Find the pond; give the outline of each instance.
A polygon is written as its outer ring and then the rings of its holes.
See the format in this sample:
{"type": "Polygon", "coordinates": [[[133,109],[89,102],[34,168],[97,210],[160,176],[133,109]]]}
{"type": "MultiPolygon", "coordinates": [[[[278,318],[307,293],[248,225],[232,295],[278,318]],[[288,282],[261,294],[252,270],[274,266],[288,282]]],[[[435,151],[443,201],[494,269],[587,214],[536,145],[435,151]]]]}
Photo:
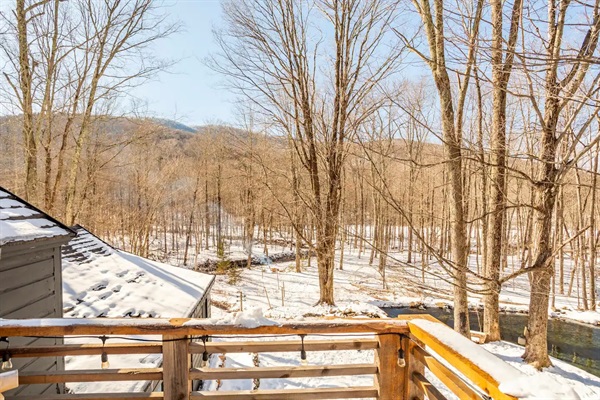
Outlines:
{"type": "MultiPolygon", "coordinates": [[[[589,325],[568,322],[551,318],[548,322],[548,343],[550,355],[600,377],[600,328],[589,325]]],[[[510,313],[500,313],[500,322],[502,339],[516,344],[519,336],[523,334],[523,330],[527,323],[527,315],[510,313]]],[[[429,314],[453,328],[453,314],[452,310],[437,308],[430,308],[425,310],[403,307],[405,308],[382,308],[391,318],[404,314],[429,314]]],[[[471,330],[481,331],[483,323],[483,313],[472,311],[470,315],[471,330]]]]}

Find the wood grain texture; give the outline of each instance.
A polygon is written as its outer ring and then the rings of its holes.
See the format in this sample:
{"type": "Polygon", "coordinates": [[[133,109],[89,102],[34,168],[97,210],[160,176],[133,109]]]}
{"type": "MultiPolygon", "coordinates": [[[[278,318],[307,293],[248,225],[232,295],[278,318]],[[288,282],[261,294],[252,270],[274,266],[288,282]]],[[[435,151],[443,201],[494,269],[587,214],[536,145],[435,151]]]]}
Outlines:
{"type": "Polygon", "coordinates": [[[363,398],[377,398],[377,389],[373,387],[350,387],[348,388],[333,388],[311,389],[266,390],[256,390],[212,392],[193,392],[190,398],[192,400],[201,400],[205,399],[218,400],[303,400],[326,399],[340,399],[363,398]]]}
{"type": "Polygon", "coordinates": [[[163,380],[162,368],[147,368],[145,369],[120,369],[98,370],[78,370],[56,371],[47,371],[42,374],[37,372],[21,372],[19,379],[19,385],[32,384],[59,383],[74,382],[93,382],[116,381],[163,380]]]}
{"type": "Polygon", "coordinates": [[[429,400],[446,400],[446,399],[437,388],[432,385],[421,373],[415,372],[412,376],[412,380],[415,384],[421,388],[421,389],[426,395],[429,400]]]}
{"type": "Polygon", "coordinates": [[[378,398],[382,400],[394,400],[401,399],[405,380],[404,373],[404,369],[398,365],[398,351],[401,346],[401,335],[378,335],[379,346],[375,353],[375,361],[378,367],[378,371],[376,375],[375,385],[378,389],[378,398]]]}
{"type": "MultiPolygon", "coordinates": [[[[302,345],[300,340],[284,340],[280,341],[259,342],[255,341],[231,342],[208,342],[206,345],[207,351],[212,354],[217,353],[276,352],[300,352],[302,345]]],[[[315,351],[363,350],[376,349],[378,345],[377,338],[345,339],[332,338],[332,340],[305,340],[305,348],[306,352],[315,351]]],[[[200,354],[204,351],[204,347],[202,343],[191,343],[190,348],[190,352],[194,354],[198,353],[200,354]]]]}
{"type": "Polygon", "coordinates": [[[476,400],[480,400],[483,398],[464,382],[452,371],[433,357],[420,347],[415,347],[413,350],[413,355],[422,363],[447,387],[462,400],[463,399],[476,400]]]}
{"type": "Polygon", "coordinates": [[[309,377],[344,376],[353,375],[363,375],[374,374],[378,371],[378,367],[373,364],[351,364],[347,365],[334,365],[326,366],[320,365],[297,367],[259,367],[237,368],[216,368],[192,369],[190,373],[191,379],[205,380],[228,379],[267,379],[309,377]]]}
{"type": "Polygon", "coordinates": [[[188,350],[189,340],[177,340],[187,338],[180,336],[164,335],[163,354],[163,382],[164,398],[171,400],[189,400],[191,388],[191,381],[189,377],[189,373],[191,366],[191,357],[188,350]]]}
{"type": "MultiPolygon", "coordinates": [[[[49,394],[36,396],[34,395],[26,397],[27,400],[129,400],[133,399],[140,400],[160,400],[165,399],[162,392],[154,392],[150,393],[114,393],[92,394],[49,394]]],[[[5,400],[24,400],[25,397],[16,396],[7,396],[5,400]]]]}
{"type": "Polygon", "coordinates": [[[403,349],[404,349],[406,366],[404,369],[404,399],[411,400],[415,398],[421,399],[424,398],[424,393],[421,387],[415,384],[412,378],[414,373],[418,373],[424,376],[424,366],[418,359],[413,356],[413,349],[418,346],[414,341],[407,337],[403,337],[402,341],[403,349]]]}
{"type": "Polygon", "coordinates": [[[327,320],[295,322],[287,322],[275,325],[268,325],[251,328],[241,326],[216,324],[204,319],[177,318],[173,319],[144,319],[110,318],[92,319],[74,318],[69,320],[61,319],[19,320],[11,319],[0,320],[0,331],[7,336],[53,336],[76,335],[176,335],[181,336],[224,335],[267,335],[290,334],[329,334],[352,333],[408,333],[407,321],[399,319],[361,320],[335,319],[327,320]]]}

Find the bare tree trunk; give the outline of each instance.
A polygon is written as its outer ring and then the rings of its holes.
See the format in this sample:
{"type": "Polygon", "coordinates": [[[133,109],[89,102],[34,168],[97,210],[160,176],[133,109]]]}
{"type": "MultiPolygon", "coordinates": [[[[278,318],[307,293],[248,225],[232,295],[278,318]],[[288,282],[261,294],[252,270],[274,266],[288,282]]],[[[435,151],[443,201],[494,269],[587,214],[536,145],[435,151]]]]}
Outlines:
{"type": "MultiPolygon", "coordinates": [[[[551,0],[548,7],[548,39],[550,43],[547,47],[545,77],[543,115],[539,114],[541,127],[540,142],[541,152],[540,159],[543,164],[537,177],[535,186],[537,194],[534,204],[536,215],[535,234],[536,254],[531,275],[530,307],[529,311],[527,344],[523,357],[525,361],[540,369],[551,365],[547,347],[547,328],[550,285],[554,269],[552,240],[551,236],[553,212],[559,183],[560,173],[564,174],[574,163],[568,162],[560,168],[555,165],[558,145],[563,136],[557,134],[557,129],[561,114],[573,100],[573,94],[579,90],[589,70],[591,56],[595,53],[600,29],[600,18],[599,1],[595,4],[593,16],[578,53],[578,61],[573,64],[564,78],[559,77],[559,69],[562,53],[561,47],[569,3],[551,0]]],[[[579,137],[591,119],[579,131],[579,137]]],[[[575,108],[573,112],[577,113],[582,108],[575,108]]]]}
{"type": "Polygon", "coordinates": [[[217,253],[218,257],[223,258],[225,254],[224,244],[222,234],[222,200],[221,191],[222,167],[220,163],[218,164],[216,181],[217,189],[217,205],[216,203],[217,211],[216,225],[217,247],[217,253]]]}
{"type": "Polygon", "coordinates": [[[37,189],[37,142],[34,130],[34,122],[32,89],[32,77],[33,73],[30,63],[30,58],[28,34],[28,23],[29,19],[25,5],[25,0],[17,0],[15,12],[17,23],[17,27],[19,54],[19,85],[20,91],[19,96],[23,113],[22,130],[24,140],[25,178],[24,196],[25,200],[34,201],[37,189]]]}
{"type": "Polygon", "coordinates": [[[210,214],[209,195],[208,172],[207,165],[207,161],[205,158],[204,165],[204,169],[205,173],[204,176],[205,182],[204,189],[205,199],[204,203],[205,207],[204,217],[205,237],[205,250],[209,250],[210,228],[210,214]]]}
{"type": "Polygon", "coordinates": [[[190,211],[187,228],[184,252],[183,265],[187,267],[188,254],[189,248],[191,243],[192,229],[194,221],[194,214],[196,206],[197,195],[199,188],[200,176],[198,173],[192,197],[192,201],[190,205],[190,211]]]}
{"type": "MultiPolygon", "coordinates": [[[[433,9],[428,0],[413,0],[414,6],[420,16],[423,23],[429,49],[429,57],[424,57],[420,51],[407,42],[408,46],[425,60],[431,70],[437,90],[441,109],[440,115],[442,127],[445,165],[449,176],[450,190],[449,196],[451,243],[451,267],[454,272],[454,329],[467,337],[470,333],[467,291],[468,252],[467,233],[467,225],[465,217],[464,186],[462,148],[462,139],[463,113],[468,84],[475,58],[476,41],[479,30],[480,17],[474,18],[470,34],[464,82],[459,82],[459,94],[455,109],[452,87],[446,64],[444,2],[440,0],[433,0],[433,9]]],[[[477,7],[479,17],[483,3],[479,1],[477,7]]]]}
{"type": "Polygon", "coordinates": [[[507,88],[510,76],[521,15],[521,0],[514,1],[513,6],[506,61],[503,60],[505,52],[503,48],[504,43],[502,22],[503,18],[503,2],[499,0],[491,0],[492,14],[492,40],[493,100],[491,139],[490,196],[490,213],[488,217],[487,258],[484,271],[487,279],[486,292],[484,296],[484,331],[487,335],[487,341],[500,341],[499,309],[500,279],[502,248],[506,207],[505,187],[506,183],[506,108],[507,88]]]}
{"type": "MultiPolygon", "coordinates": [[[[581,277],[582,301],[584,311],[589,309],[588,304],[586,276],[587,271],[585,267],[586,263],[585,240],[581,235],[578,235],[576,239],[578,254],[581,261],[581,277]]],[[[579,170],[576,167],[575,174],[577,186],[576,188],[578,211],[576,219],[576,232],[579,232],[583,228],[584,222],[583,217],[587,203],[583,201],[582,194],[582,184],[579,170]]]]}
{"type": "Polygon", "coordinates": [[[340,253],[339,270],[343,270],[344,261],[344,257],[346,237],[346,227],[345,218],[346,208],[346,204],[345,200],[342,200],[342,209],[340,215],[340,224],[341,228],[340,243],[340,253]]]}
{"type": "Polygon", "coordinates": [[[590,235],[589,242],[590,252],[589,269],[590,291],[590,309],[594,311],[597,309],[596,300],[596,281],[595,266],[597,253],[596,244],[597,246],[596,233],[596,197],[597,179],[600,149],[600,145],[597,143],[593,163],[592,176],[590,222],[590,235]]]}

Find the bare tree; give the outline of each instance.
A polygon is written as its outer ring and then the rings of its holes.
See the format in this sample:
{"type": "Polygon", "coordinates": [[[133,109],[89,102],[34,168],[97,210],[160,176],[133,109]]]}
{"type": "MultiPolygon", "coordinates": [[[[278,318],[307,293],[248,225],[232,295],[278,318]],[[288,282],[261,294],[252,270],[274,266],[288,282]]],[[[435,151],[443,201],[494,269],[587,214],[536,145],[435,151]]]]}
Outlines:
{"type": "MultiPolygon", "coordinates": [[[[17,45],[16,50],[6,43],[1,44],[6,57],[13,62],[13,67],[17,73],[16,79],[4,71],[4,75],[17,99],[18,105],[22,113],[22,128],[25,166],[24,199],[33,200],[36,193],[38,180],[37,173],[37,142],[34,130],[34,90],[32,57],[30,51],[30,40],[29,33],[32,19],[38,17],[39,9],[48,1],[28,5],[25,0],[16,0],[14,14],[16,20],[13,25],[15,30],[17,45]]],[[[11,25],[9,18],[3,15],[3,19],[11,25]]]]}
{"type": "MultiPolygon", "coordinates": [[[[316,225],[316,249],[319,271],[320,294],[319,303],[334,304],[333,276],[335,244],[338,232],[341,197],[342,172],[347,152],[347,142],[365,118],[377,109],[377,103],[365,108],[363,103],[387,77],[395,71],[400,55],[400,48],[392,42],[386,52],[382,46],[388,42],[388,32],[396,14],[397,1],[381,0],[366,2],[354,0],[329,0],[310,2],[291,0],[247,0],[240,2],[225,3],[224,10],[228,27],[216,35],[222,53],[208,63],[215,69],[231,78],[232,85],[243,95],[254,102],[267,119],[274,121],[282,132],[290,137],[301,164],[309,175],[310,197],[305,199],[316,225]],[[309,20],[319,16],[318,11],[329,30],[320,39],[314,39],[320,29],[309,20]],[[327,40],[333,40],[333,56],[319,52],[327,40]],[[330,76],[322,71],[334,70],[330,76]]],[[[304,234],[296,229],[296,235],[304,234]]]]}
{"type": "Polygon", "coordinates": [[[75,200],[77,188],[77,173],[81,159],[81,152],[88,137],[98,101],[105,100],[151,76],[167,66],[164,62],[149,55],[147,49],[149,44],[172,33],[177,29],[177,25],[167,24],[164,16],[157,13],[157,6],[150,0],[113,0],[100,3],[90,0],[81,0],[79,4],[80,17],[83,23],[84,68],[79,78],[86,82],[85,94],[79,107],[83,109],[80,125],[75,138],[75,148],[69,169],[65,199],[65,219],[67,223],[72,224],[76,215],[75,200]],[[137,63],[129,63],[127,68],[122,63],[126,61],[134,61],[133,55],[138,56],[137,63]]]}
{"type": "Polygon", "coordinates": [[[463,158],[462,151],[464,106],[472,68],[475,60],[476,40],[478,36],[483,1],[479,0],[475,7],[475,12],[469,32],[468,49],[464,78],[458,85],[458,98],[455,97],[446,59],[445,12],[443,0],[413,0],[413,4],[423,23],[429,50],[428,56],[419,50],[412,40],[404,39],[410,48],[423,59],[431,70],[437,90],[440,104],[444,150],[450,185],[450,205],[452,260],[454,271],[454,329],[466,336],[470,333],[467,293],[467,263],[468,253],[463,174],[463,158]]]}
{"type": "MultiPolygon", "coordinates": [[[[543,40],[545,51],[542,56],[543,74],[542,90],[536,92],[535,72],[540,62],[540,55],[532,54],[523,61],[528,82],[529,96],[534,108],[540,129],[539,138],[539,161],[541,165],[533,182],[536,192],[533,205],[535,210],[534,239],[535,254],[530,276],[531,286],[526,348],[523,358],[539,369],[551,365],[547,345],[547,332],[549,297],[554,266],[554,252],[552,234],[554,209],[559,185],[569,171],[586,152],[593,148],[600,138],[596,137],[582,147],[581,139],[598,113],[598,107],[585,107],[592,96],[597,93],[600,76],[597,71],[591,82],[585,82],[594,60],[600,32],[600,1],[596,0],[593,5],[583,9],[584,13],[590,12],[585,34],[578,48],[570,49],[565,47],[568,14],[579,11],[567,0],[548,0],[547,39],[543,40]],[[570,137],[572,139],[563,160],[557,160],[559,145],[570,137]]],[[[531,17],[532,25],[536,26],[535,17],[531,17]]]]}
{"type": "Polygon", "coordinates": [[[500,340],[500,328],[499,319],[500,269],[506,209],[506,198],[505,194],[506,178],[506,104],[508,94],[507,90],[513,64],[515,49],[518,37],[522,10],[522,0],[515,0],[512,7],[507,44],[504,50],[503,23],[503,3],[499,0],[491,0],[492,38],[491,52],[493,103],[492,111],[490,173],[490,200],[487,235],[487,250],[484,274],[487,279],[487,292],[484,297],[484,331],[490,341],[500,340]]]}

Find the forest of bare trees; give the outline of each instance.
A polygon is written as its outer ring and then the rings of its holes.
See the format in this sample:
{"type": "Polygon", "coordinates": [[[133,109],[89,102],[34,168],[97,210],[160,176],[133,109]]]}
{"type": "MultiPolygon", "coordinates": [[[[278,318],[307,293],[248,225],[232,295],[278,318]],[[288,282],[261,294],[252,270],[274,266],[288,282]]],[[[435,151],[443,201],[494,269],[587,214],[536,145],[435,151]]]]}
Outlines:
{"type": "Polygon", "coordinates": [[[184,254],[180,264],[193,267],[201,249],[222,248],[235,239],[244,241],[250,259],[253,244],[282,240],[296,251],[296,271],[304,268],[301,249],[314,253],[319,271],[320,303],[335,304],[334,270],[343,267],[344,249],[353,249],[377,268],[386,288],[386,269],[399,263],[414,268],[409,280],[424,282],[432,264],[442,266],[443,279],[453,286],[455,330],[469,334],[468,294],[476,292],[484,296],[484,329],[491,341],[500,339],[499,294],[502,287],[523,274],[530,282],[530,301],[525,360],[539,368],[550,365],[546,336],[548,311],[556,294],[576,295],[581,310],[597,309],[598,183],[598,161],[600,154],[599,62],[600,0],[501,1],[497,0],[240,0],[223,2],[224,24],[214,30],[218,50],[203,62],[224,78],[227,89],[238,95],[237,123],[183,128],[171,122],[139,116],[127,105],[127,91],[168,67],[171,62],[150,56],[149,47],[178,30],[163,7],[150,0],[49,0],[35,1],[17,0],[0,15],[1,102],[4,116],[0,117],[0,183],[68,224],[81,224],[117,246],[144,256],[166,259],[171,253],[184,254]]]}

